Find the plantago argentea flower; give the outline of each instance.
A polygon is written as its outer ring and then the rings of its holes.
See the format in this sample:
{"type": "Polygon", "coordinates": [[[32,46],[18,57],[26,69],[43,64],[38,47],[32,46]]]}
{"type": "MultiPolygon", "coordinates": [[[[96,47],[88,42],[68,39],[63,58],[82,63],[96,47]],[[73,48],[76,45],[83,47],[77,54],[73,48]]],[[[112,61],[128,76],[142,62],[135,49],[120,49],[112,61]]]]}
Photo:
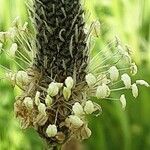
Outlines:
{"type": "Polygon", "coordinates": [[[21,95],[17,96],[14,106],[14,110],[17,118],[21,121],[21,126],[25,129],[32,126],[45,141],[54,148],[74,139],[81,141],[90,137],[92,133],[88,126],[87,115],[96,114],[101,112],[101,107],[97,102],[101,100],[114,100],[112,93],[116,92],[120,93],[120,97],[114,99],[122,104],[122,108],[125,109],[126,103],[126,99],[123,90],[131,90],[135,99],[138,95],[138,85],[144,85],[149,88],[149,84],[143,80],[132,81],[131,75],[135,75],[137,72],[137,67],[131,58],[127,48],[117,38],[106,47],[106,50],[101,50],[93,57],[91,57],[90,40],[93,36],[98,36],[99,32],[99,25],[98,21],[92,24],[88,33],[85,33],[85,29],[84,12],[79,0],[33,0],[31,4],[27,4],[33,24],[34,34],[28,28],[28,23],[22,25],[17,18],[13,23],[12,27],[6,32],[0,32],[0,50],[4,53],[12,58],[20,69],[17,73],[10,70],[1,65],[2,68],[6,69],[6,79],[10,81],[14,86],[18,86],[22,91],[21,95]],[[3,47],[7,41],[12,42],[9,50],[5,50],[3,47]],[[22,66],[23,62],[26,67],[22,66]],[[21,64],[17,62],[21,60],[21,64]]]}

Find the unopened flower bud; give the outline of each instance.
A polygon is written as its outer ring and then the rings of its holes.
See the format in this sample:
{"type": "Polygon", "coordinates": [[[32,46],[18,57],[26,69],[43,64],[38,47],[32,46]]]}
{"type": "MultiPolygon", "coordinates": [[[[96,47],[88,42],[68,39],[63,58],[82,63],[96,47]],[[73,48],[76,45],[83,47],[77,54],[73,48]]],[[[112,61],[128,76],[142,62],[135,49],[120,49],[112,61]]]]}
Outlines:
{"type": "Polygon", "coordinates": [[[48,94],[45,99],[45,102],[48,107],[51,106],[51,105],[53,101],[52,99],[48,94]]]}
{"type": "Polygon", "coordinates": [[[108,70],[110,71],[108,71],[110,75],[110,79],[113,81],[116,81],[117,80],[119,76],[119,72],[117,68],[115,67],[117,66],[113,66],[108,70]]]}
{"type": "Polygon", "coordinates": [[[122,104],[122,109],[124,110],[126,106],[126,99],[124,94],[122,94],[120,98],[121,106],[122,104]]]}
{"type": "Polygon", "coordinates": [[[72,89],[72,88],[74,84],[73,78],[71,77],[67,77],[67,80],[66,78],[65,83],[66,87],[72,89]]]}
{"type": "Polygon", "coordinates": [[[76,102],[73,106],[72,111],[73,109],[73,111],[76,116],[80,116],[84,114],[83,108],[80,103],[76,102]]]}
{"type": "Polygon", "coordinates": [[[138,96],[138,89],[136,84],[134,83],[131,88],[132,88],[132,93],[135,98],[138,96]]]}
{"type": "Polygon", "coordinates": [[[145,85],[143,86],[149,87],[150,86],[146,81],[142,80],[138,80],[137,79],[136,84],[141,85],[145,85]]]}
{"type": "Polygon", "coordinates": [[[18,48],[18,45],[15,43],[14,42],[10,48],[9,53],[11,57],[14,57],[16,52],[18,48]]]}
{"type": "Polygon", "coordinates": [[[40,93],[41,92],[37,91],[35,97],[35,104],[38,106],[40,103],[40,93]]]}
{"type": "Polygon", "coordinates": [[[74,115],[70,115],[69,118],[70,123],[71,123],[74,128],[78,128],[82,126],[83,125],[83,121],[77,116],[74,115]]]}
{"type": "Polygon", "coordinates": [[[93,74],[89,73],[88,76],[87,74],[85,78],[87,83],[89,87],[93,86],[96,82],[97,81],[95,76],[93,74]]]}
{"type": "Polygon", "coordinates": [[[46,116],[46,108],[45,104],[41,103],[38,105],[38,109],[40,113],[46,116]]]}
{"type": "Polygon", "coordinates": [[[125,73],[125,75],[124,73],[121,77],[121,81],[122,80],[124,84],[126,89],[132,88],[131,87],[131,79],[129,75],[125,73]]]}
{"type": "Polygon", "coordinates": [[[66,101],[67,100],[68,101],[71,95],[71,89],[66,87],[64,87],[63,90],[63,95],[66,101]]]}
{"type": "Polygon", "coordinates": [[[31,109],[33,109],[33,101],[30,97],[26,97],[23,102],[25,104],[26,108],[31,109]]]}
{"type": "Polygon", "coordinates": [[[97,87],[96,93],[96,97],[100,99],[101,98],[105,98],[109,96],[110,95],[110,91],[109,87],[105,84],[101,84],[103,85],[97,87]]]}
{"type": "Polygon", "coordinates": [[[59,89],[56,83],[52,82],[51,84],[50,82],[47,92],[49,95],[50,96],[52,97],[57,95],[59,91],[59,89]]]}
{"type": "Polygon", "coordinates": [[[88,101],[85,103],[84,110],[86,113],[87,114],[92,114],[94,111],[94,105],[92,101],[88,101]]]}
{"type": "Polygon", "coordinates": [[[56,125],[49,125],[46,130],[46,135],[47,133],[48,137],[55,137],[57,133],[57,129],[56,125]]]}

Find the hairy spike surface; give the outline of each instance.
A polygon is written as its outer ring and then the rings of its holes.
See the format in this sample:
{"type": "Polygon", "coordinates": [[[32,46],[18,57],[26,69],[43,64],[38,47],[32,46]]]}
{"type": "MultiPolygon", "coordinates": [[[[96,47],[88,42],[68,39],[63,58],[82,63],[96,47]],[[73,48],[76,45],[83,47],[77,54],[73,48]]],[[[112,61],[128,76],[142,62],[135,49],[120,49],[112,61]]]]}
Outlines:
{"type": "Polygon", "coordinates": [[[85,39],[86,39],[86,35],[84,32],[84,27],[83,14],[84,12],[80,3],[80,0],[64,0],[66,1],[60,0],[35,0],[34,6],[35,12],[35,16],[37,35],[36,33],[37,43],[37,53],[36,58],[34,63],[39,70],[45,71],[45,75],[49,74],[48,75],[54,79],[59,82],[63,82],[66,77],[75,75],[76,81],[77,83],[84,80],[85,74],[85,69],[87,65],[87,55],[85,55],[87,50],[85,39]]]}

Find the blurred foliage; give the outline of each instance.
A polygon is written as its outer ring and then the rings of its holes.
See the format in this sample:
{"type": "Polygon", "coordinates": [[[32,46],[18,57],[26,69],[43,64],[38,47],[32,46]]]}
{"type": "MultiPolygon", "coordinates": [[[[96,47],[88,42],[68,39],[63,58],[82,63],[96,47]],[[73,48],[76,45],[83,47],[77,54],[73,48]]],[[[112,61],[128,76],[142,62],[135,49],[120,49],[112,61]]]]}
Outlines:
{"type": "MultiPolygon", "coordinates": [[[[86,9],[87,23],[91,23],[91,21],[98,19],[101,23],[101,36],[96,42],[96,44],[94,48],[96,52],[104,47],[106,43],[116,35],[125,43],[127,43],[133,49],[133,57],[138,65],[139,67],[139,73],[134,78],[142,78],[149,82],[150,82],[150,8],[150,1],[148,0],[84,0],[83,3],[86,9]]],[[[89,140],[85,141],[86,149],[89,150],[93,149],[97,150],[150,150],[150,103],[150,89],[143,87],[137,100],[134,100],[130,93],[128,94],[127,98],[128,98],[126,111],[122,111],[119,103],[104,101],[100,102],[103,109],[103,114],[97,118],[89,118],[92,131],[92,136],[89,140]]],[[[18,121],[15,118],[13,112],[13,105],[17,89],[14,93],[12,88],[9,83],[2,80],[0,80],[0,97],[1,95],[0,104],[0,150],[30,150],[34,149],[39,150],[44,149],[44,144],[36,133],[31,129],[24,131],[20,129],[18,121]]],[[[28,21],[27,11],[23,0],[0,0],[0,30],[5,31],[16,16],[20,16],[22,21],[28,21]]],[[[12,65],[12,60],[6,58],[5,56],[1,55],[0,60],[0,64],[16,69],[16,65],[12,65]]],[[[4,71],[0,66],[0,75],[4,71]]]]}

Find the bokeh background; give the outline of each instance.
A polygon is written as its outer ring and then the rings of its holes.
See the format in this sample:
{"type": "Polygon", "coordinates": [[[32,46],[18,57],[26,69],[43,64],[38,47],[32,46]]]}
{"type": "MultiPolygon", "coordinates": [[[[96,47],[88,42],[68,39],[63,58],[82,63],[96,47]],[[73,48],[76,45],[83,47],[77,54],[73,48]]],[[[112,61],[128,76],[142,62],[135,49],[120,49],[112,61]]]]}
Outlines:
{"type": "MultiPolygon", "coordinates": [[[[84,0],[83,3],[88,17],[87,24],[94,20],[99,20],[101,23],[101,34],[99,39],[96,40],[95,51],[99,51],[105,43],[116,35],[125,43],[127,43],[133,49],[133,57],[139,68],[139,73],[133,78],[140,78],[144,79],[150,83],[150,0],[84,0]]],[[[89,150],[142,150],[150,150],[150,88],[140,87],[140,94],[136,101],[129,92],[127,96],[127,106],[126,111],[121,111],[120,104],[109,101],[102,102],[103,114],[96,118],[89,118],[90,122],[90,126],[92,129],[92,136],[89,140],[85,141],[86,149],[89,150]]],[[[13,104],[17,90],[14,91],[8,82],[0,79],[0,150],[40,150],[44,149],[44,144],[37,134],[31,129],[25,130],[21,130],[17,121],[14,116],[13,109],[13,104]]],[[[28,21],[28,16],[24,1],[25,0],[0,0],[0,31],[6,31],[15,17],[20,16],[22,22],[28,21]]],[[[0,55],[0,64],[16,69],[18,66],[12,65],[13,61],[2,55],[0,55]]],[[[0,75],[4,71],[0,66],[0,75]]]]}

